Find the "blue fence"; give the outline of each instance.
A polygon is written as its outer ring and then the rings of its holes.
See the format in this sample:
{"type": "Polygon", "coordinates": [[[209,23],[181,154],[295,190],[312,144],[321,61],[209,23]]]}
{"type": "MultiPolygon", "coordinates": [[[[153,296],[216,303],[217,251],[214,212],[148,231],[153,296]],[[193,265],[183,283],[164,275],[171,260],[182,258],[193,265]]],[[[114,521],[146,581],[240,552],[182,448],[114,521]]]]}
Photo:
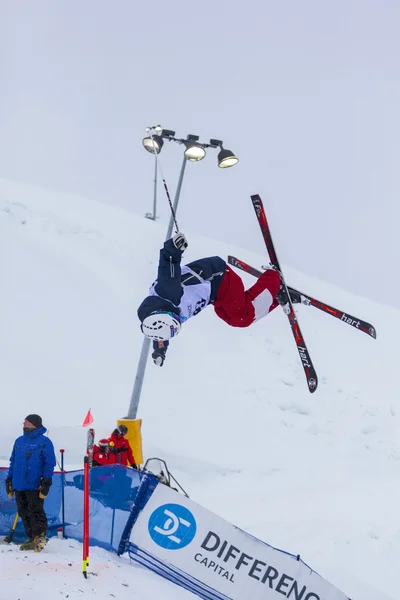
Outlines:
{"type": "MultiPolygon", "coordinates": [[[[148,476],[133,469],[120,465],[98,467],[90,469],[90,544],[99,546],[109,550],[117,551],[132,509],[135,505],[136,497],[143,478],[148,482],[148,476]]],[[[45,509],[48,519],[48,536],[56,535],[57,529],[64,526],[66,536],[81,541],[83,536],[83,470],[55,473],[49,495],[45,501],[45,509]],[[63,489],[64,491],[64,511],[63,508],[63,489]]],[[[5,487],[5,480],[7,476],[7,470],[1,469],[0,474],[0,535],[7,535],[11,529],[17,509],[15,500],[10,500],[6,494],[5,487]]],[[[152,492],[157,481],[154,477],[155,485],[142,487],[140,504],[147,499],[152,492]]],[[[17,542],[26,538],[21,521],[19,519],[14,538],[17,542]]]]}

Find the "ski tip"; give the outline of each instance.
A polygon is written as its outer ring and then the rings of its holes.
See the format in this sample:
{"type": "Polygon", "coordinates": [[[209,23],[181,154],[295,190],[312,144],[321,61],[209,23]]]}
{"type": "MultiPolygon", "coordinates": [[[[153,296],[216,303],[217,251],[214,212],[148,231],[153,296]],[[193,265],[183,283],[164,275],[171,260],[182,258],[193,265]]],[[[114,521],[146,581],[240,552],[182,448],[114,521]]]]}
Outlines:
{"type": "Polygon", "coordinates": [[[318,385],[318,380],[316,376],[312,377],[307,378],[307,382],[309,390],[310,393],[314,393],[317,389],[318,385]]]}

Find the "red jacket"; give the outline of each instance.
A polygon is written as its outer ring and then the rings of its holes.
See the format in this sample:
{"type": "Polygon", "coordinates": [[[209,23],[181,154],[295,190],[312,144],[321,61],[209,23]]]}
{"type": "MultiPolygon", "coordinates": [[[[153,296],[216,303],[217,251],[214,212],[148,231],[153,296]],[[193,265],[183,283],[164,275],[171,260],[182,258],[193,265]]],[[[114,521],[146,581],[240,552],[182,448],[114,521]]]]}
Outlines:
{"type": "Polygon", "coordinates": [[[133,465],[137,465],[131,448],[128,440],[124,438],[121,434],[112,433],[112,435],[108,439],[110,451],[110,464],[133,465]]]}
{"type": "Polygon", "coordinates": [[[100,466],[115,464],[114,455],[113,456],[107,448],[107,452],[105,452],[96,445],[94,445],[93,450],[93,462],[100,466]]]}

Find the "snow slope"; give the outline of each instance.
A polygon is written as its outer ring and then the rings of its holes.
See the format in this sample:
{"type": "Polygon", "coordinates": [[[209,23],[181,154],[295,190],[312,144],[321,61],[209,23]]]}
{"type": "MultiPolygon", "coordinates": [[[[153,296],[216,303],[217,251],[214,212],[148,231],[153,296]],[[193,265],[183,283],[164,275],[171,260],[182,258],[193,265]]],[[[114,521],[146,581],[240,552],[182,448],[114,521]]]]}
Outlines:
{"type": "MultiPolygon", "coordinates": [[[[374,324],[378,333],[377,341],[310,307],[298,307],[299,319],[321,382],[315,395],[309,394],[287,319],[279,310],[248,330],[232,329],[215,317],[212,307],[185,325],[184,334],[171,344],[165,366],[160,370],[149,361],[140,404],[146,457],[161,455],[193,499],[269,543],[299,554],[315,569],[354,599],[388,600],[397,598],[397,568],[400,558],[400,534],[398,515],[400,455],[399,426],[400,400],[396,391],[400,312],[285,268],[289,283],[374,324]]],[[[40,412],[57,448],[64,447],[67,465],[81,464],[85,433],[80,426],[89,406],[93,411],[98,438],[106,435],[127,411],[142,341],[135,310],[155,277],[160,246],[167,226],[86,199],[0,180],[0,311],[2,322],[0,344],[0,392],[8,417],[1,420],[0,457],[5,465],[26,412],[40,412]]],[[[260,239],[260,255],[190,234],[190,223],[180,223],[190,241],[185,260],[216,254],[233,254],[257,266],[266,262],[260,239]]],[[[45,553],[50,556],[59,542],[52,539],[45,553]]],[[[168,586],[163,592],[165,599],[179,592],[168,586]]],[[[14,554],[1,553],[1,561],[14,560],[14,554]]],[[[242,210],[251,210],[249,198],[244,198],[242,210]]],[[[101,598],[108,598],[103,586],[95,592],[101,598]]],[[[256,220],[249,236],[259,236],[256,220]]]]}

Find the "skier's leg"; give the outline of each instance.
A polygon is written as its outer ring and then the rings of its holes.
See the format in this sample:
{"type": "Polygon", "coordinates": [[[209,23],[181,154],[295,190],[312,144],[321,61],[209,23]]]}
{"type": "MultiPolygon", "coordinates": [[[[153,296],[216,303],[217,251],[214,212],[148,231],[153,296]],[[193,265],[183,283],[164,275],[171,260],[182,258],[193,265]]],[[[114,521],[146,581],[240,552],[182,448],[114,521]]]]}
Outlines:
{"type": "Polygon", "coordinates": [[[214,310],[219,317],[231,326],[240,327],[246,327],[254,320],[255,314],[254,308],[250,300],[246,300],[244,284],[241,278],[227,265],[224,276],[218,290],[216,298],[214,302],[214,310]]]}
{"type": "Polygon", "coordinates": [[[36,536],[45,536],[47,531],[47,519],[46,514],[44,510],[44,499],[39,498],[39,492],[35,490],[30,490],[26,492],[28,500],[28,507],[29,519],[31,526],[32,531],[32,535],[35,539],[36,536]]]}
{"type": "Polygon", "coordinates": [[[214,306],[215,311],[220,318],[232,326],[239,327],[246,327],[267,314],[277,306],[275,298],[280,286],[280,278],[278,273],[273,270],[269,270],[262,274],[257,281],[249,290],[245,291],[242,279],[228,266],[227,267],[223,280],[220,286],[214,306]]]}
{"type": "Polygon", "coordinates": [[[18,513],[23,523],[26,535],[29,540],[33,539],[32,530],[30,523],[29,515],[28,500],[26,496],[26,491],[16,491],[15,496],[17,507],[18,513]]]}
{"type": "Polygon", "coordinates": [[[265,316],[275,308],[278,304],[276,296],[280,288],[280,277],[276,270],[269,269],[260,276],[254,285],[245,292],[245,294],[252,303],[255,310],[255,316],[254,321],[257,321],[265,316]]]}

